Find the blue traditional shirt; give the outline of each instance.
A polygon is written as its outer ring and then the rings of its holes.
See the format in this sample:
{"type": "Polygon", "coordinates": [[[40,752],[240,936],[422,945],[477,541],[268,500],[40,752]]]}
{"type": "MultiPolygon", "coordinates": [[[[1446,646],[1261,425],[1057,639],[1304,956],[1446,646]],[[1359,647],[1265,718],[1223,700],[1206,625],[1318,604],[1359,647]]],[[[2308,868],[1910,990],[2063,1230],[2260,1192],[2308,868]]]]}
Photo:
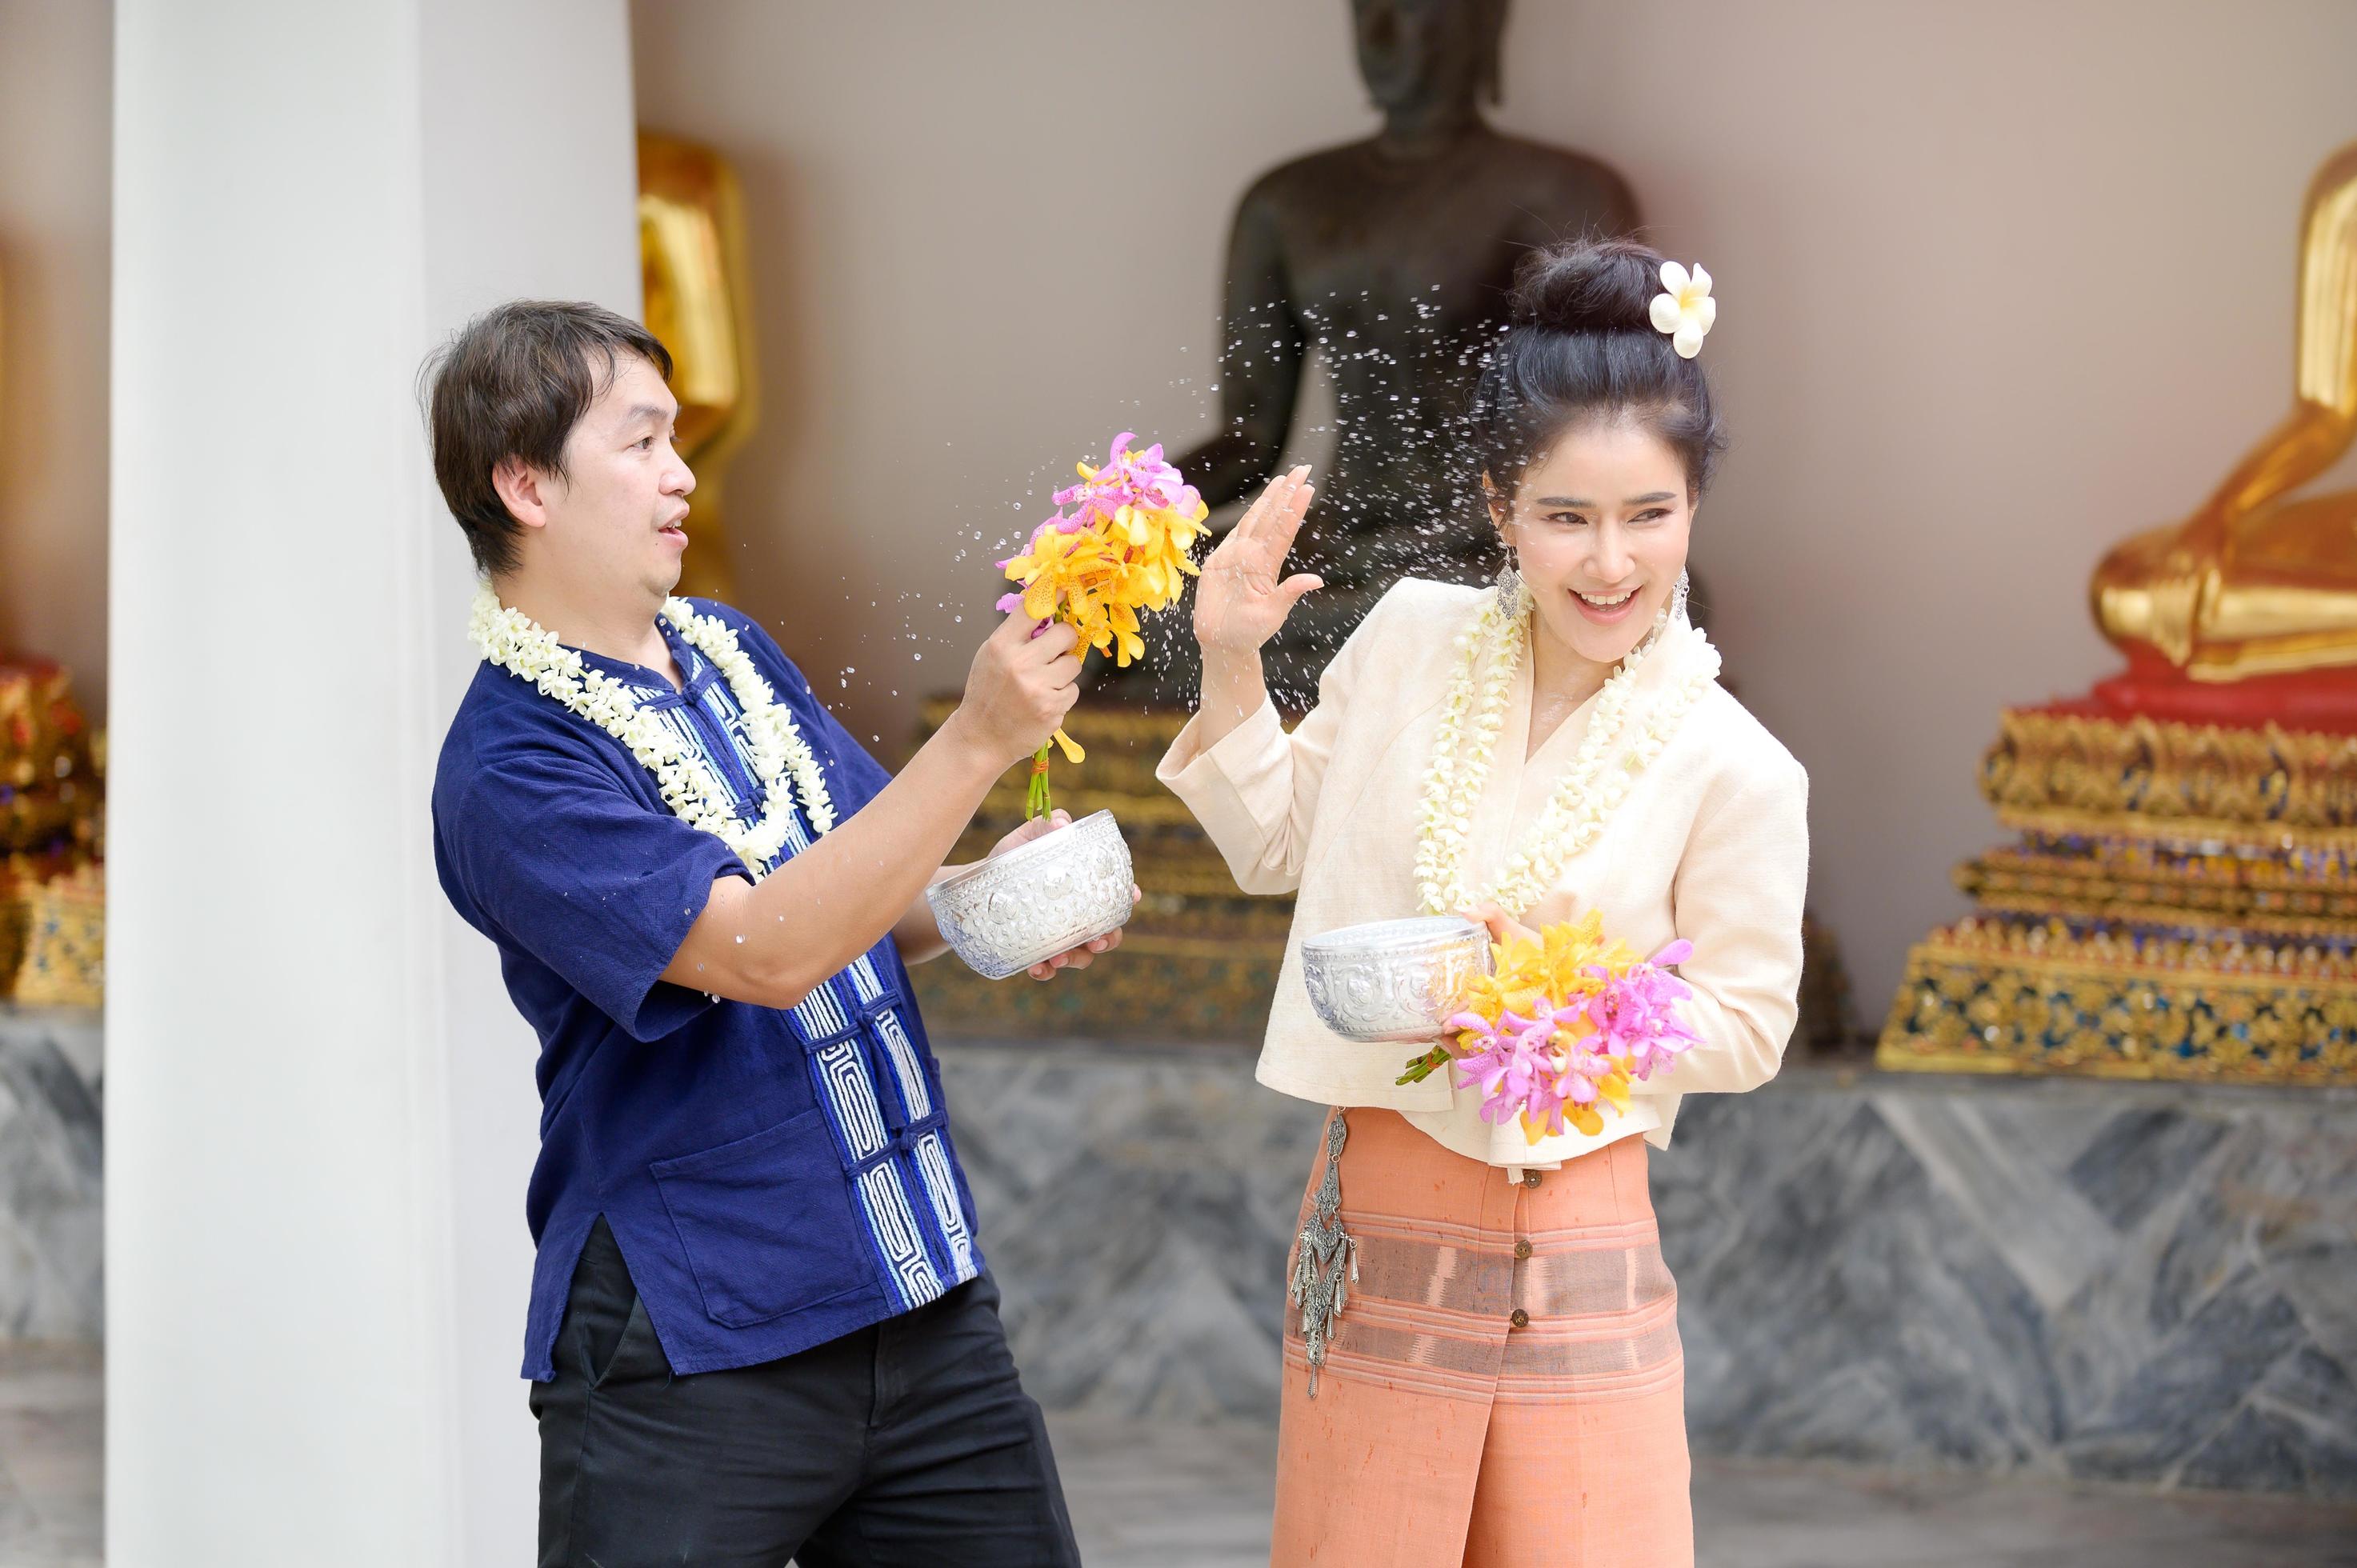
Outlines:
{"type": "MultiPolygon", "coordinates": [[[[982,1270],[972,1197],[952,1144],[939,1073],[889,934],[788,1011],[718,999],[661,979],[720,876],[750,875],[728,845],[673,814],[651,775],[619,741],[506,671],[485,662],[461,702],[440,755],[433,798],[437,875],[458,914],[497,943],[510,995],[540,1036],[541,1148],[525,1202],[536,1250],[522,1373],[545,1381],[580,1249],[600,1213],[608,1219],[673,1370],[683,1375],[779,1359],[930,1302],[982,1270]]],[[[726,783],[748,821],[765,809],[736,697],[718,671],[661,620],[685,689],[650,670],[583,651],[583,660],[619,680],[726,783]]],[[[693,603],[727,624],[817,756],[838,820],[848,820],[884,787],[889,776],[819,703],[804,679],[760,628],[724,605],[693,603]]],[[[779,864],[813,840],[799,802],[779,864]]]]}

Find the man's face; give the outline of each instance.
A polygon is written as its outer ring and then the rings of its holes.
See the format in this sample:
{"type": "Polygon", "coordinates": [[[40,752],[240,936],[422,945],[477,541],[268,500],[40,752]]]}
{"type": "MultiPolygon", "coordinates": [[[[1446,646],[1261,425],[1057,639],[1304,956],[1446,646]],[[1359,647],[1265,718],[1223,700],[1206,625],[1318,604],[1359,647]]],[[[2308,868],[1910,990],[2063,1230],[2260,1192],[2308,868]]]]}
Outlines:
{"type": "Polygon", "coordinates": [[[548,544],[565,561],[566,576],[604,585],[631,584],[657,599],[668,595],[679,580],[694,476],[673,446],[677,403],[652,365],[633,354],[619,358],[610,385],[572,429],[565,449],[565,476],[543,485],[548,544]]]}

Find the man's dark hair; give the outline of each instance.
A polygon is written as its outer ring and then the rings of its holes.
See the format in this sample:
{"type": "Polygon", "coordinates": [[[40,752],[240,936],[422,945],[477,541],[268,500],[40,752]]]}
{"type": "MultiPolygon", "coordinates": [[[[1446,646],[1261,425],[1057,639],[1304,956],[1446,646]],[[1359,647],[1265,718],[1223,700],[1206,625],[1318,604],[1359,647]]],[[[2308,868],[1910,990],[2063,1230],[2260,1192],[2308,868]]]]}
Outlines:
{"type": "Polygon", "coordinates": [[[562,479],[565,445],[573,428],[613,381],[624,353],[644,359],[668,381],[673,365],[669,352],[643,326],[588,302],[526,301],[501,305],[474,318],[425,366],[431,381],[429,421],[435,474],[447,504],[466,535],[478,569],[487,574],[512,571],[522,526],[508,511],[493,483],[493,471],[509,456],[562,479]]]}

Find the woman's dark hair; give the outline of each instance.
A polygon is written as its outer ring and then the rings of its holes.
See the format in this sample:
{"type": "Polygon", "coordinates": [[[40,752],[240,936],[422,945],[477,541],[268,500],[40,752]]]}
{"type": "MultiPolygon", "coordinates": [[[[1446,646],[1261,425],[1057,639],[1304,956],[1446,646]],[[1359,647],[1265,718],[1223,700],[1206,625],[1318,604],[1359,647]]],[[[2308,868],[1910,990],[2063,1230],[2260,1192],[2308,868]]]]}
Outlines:
{"type": "Polygon", "coordinates": [[[612,383],[623,354],[644,359],[668,381],[673,360],[662,343],[639,324],[594,304],[515,300],[472,319],[424,369],[431,378],[429,419],[434,470],[447,504],[466,535],[478,569],[488,574],[513,570],[522,525],[509,513],[492,481],[495,468],[511,456],[544,473],[565,477],[564,448],[573,427],[612,383]]]}
{"type": "Polygon", "coordinates": [[[1512,498],[1524,472],[1571,425],[1594,418],[1633,416],[1681,456],[1693,496],[1705,490],[1727,439],[1700,360],[1682,359],[1650,318],[1651,300],[1663,290],[1659,275],[1664,258],[1641,243],[1624,240],[1589,240],[1554,245],[1531,253],[1519,267],[1511,300],[1510,326],[1486,358],[1476,385],[1469,424],[1480,467],[1504,496],[1512,498]]]}

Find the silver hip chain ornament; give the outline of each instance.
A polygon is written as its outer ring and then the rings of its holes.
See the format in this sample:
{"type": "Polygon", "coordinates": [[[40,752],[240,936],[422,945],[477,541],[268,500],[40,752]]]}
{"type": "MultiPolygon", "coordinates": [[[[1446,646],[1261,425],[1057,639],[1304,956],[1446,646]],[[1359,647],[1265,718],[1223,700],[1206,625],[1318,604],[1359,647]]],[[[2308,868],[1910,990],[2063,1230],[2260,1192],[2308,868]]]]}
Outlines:
{"type": "Polygon", "coordinates": [[[1344,1111],[1335,1108],[1327,1128],[1325,1169],[1315,1197],[1312,1219],[1301,1230],[1287,1297],[1297,1309],[1308,1367],[1308,1396],[1314,1400],[1336,1319],[1345,1307],[1349,1283],[1358,1281],[1356,1243],[1340,1225],[1340,1160],[1349,1133],[1344,1111]]]}

